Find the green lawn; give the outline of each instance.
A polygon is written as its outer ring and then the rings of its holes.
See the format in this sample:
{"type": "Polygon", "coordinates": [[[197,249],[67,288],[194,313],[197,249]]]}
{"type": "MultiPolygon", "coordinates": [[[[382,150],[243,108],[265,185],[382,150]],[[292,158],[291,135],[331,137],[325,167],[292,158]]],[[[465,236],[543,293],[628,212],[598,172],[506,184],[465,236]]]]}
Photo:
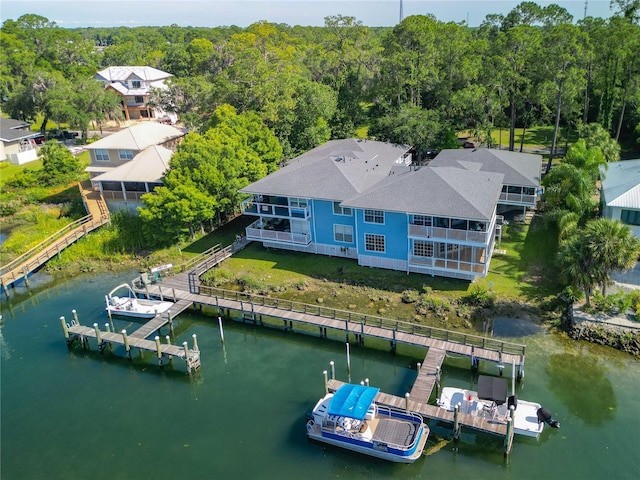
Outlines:
{"type": "MultiPolygon", "coordinates": [[[[553,135],[553,126],[541,126],[528,128],[525,133],[523,146],[526,148],[535,148],[550,147],[553,135]]],[[[492,139],[496,146],[508,147],[509,143],[509,128],[500,129],[496,128],[492,132],[492,139]]],[[[561,128],[557,142],[559,147],[564,147],[568,139],[569,145],[577,140],[577,132],[570,131],[567,138],[567,129],[561,128]]],[[[520,128],[515,128],[515,142],[516,150],[519,150],[520,144],[524,129],[520,128]]]]}

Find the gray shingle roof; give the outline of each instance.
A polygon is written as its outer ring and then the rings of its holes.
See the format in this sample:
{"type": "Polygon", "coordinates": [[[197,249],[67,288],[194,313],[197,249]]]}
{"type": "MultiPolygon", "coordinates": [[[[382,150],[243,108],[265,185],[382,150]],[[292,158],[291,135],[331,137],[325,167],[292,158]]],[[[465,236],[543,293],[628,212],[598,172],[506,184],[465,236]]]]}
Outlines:
{"type": "Polygon", "coordinates": [[[640,209],[640,159],[635,160],[627,160],[611,163],[609,163],[607,169],[601,168],[600,171],[603,178],[601,191],[606,205],[612,207],[618,207],[636,209],[640,209]]]}
{"type": "Polygon", "coordinates": [[[482,148],[474,149],[451,149],[441,151],[428,165],[436,168],[442,166],[463,168],[471,170],[500,173],[504,174],[504,184],[511,185],[536,187],[540,185],[540,178],[542,159],[541,155],[482,148]]]}
{"type": "Polygon", "coordinates": [[[12,119],[2,118],[0,116],[0,140],[6,143],[32,137],[38,133],[29,130],[31,123],[12,119]]]}
{"type": "Polygon", "coordinates": [[[323,199],[341,201],[366,191],[387,178],[394,166],[404,164],[404,155],[410,150],[410,146],[373,141],[352,139],[330,141],[303,154],[289,161],[286,166],[258,181],[242,189],[241,192],[246,193],[323,199]]]}
{"type": "Polygon", "coordinates": [[[155,68],[147,66],[112,66],[98,72],[94,77],[97,79],[107,82],[121,82],[127,80],[133,76],[141,79],[145,81],[153,81],[165,79],[173,76],[173,75],[155,68]]]}
{"type": "Polygon", "coordinates": [[[490,172],[477,172],[451,167],[407,167],[397,170],[384,181],[365,193],[353,197],[341,203],[344,207],[362,208],[478,220],[489,220],[492,216],[502,188],[503,174],[490,172]]]}

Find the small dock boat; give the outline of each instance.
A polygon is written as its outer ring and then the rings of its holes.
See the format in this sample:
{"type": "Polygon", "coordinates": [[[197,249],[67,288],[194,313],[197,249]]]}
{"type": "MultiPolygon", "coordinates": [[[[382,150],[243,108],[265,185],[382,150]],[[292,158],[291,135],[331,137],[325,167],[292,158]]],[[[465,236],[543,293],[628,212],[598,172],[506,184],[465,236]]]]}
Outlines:
{"type": "Polygon", "coordinates": [[[449,387],[444,387],[437,402],[440,407],[453,412],[456,405],[460,404],[460,412],[489,420],[506,423],[510,416],[509,408],[512,404],[515,408],[514,413],[514,434],[538,438],[544,427],[544,422],[540,422],[538,418],[538,411],[541,407],[540,403],[531,402],[519,399],[514,395],[507,397],[507,383],[506,379],[488,376],[480,375],[478,379],[478,391],[449,387]]]}
{"type": "Polygon", "coordinates": [[[114,288],[105,296],[106,304],[106,309],[110,314],[115,315],[148,319],[152,318],[169,310],[175,304],[172,302],[138,298],[129,284],[125,283],[114,288]],[[127,289],[127,296],[118,296],[114,295],[117,291],[127,289]]]}
{"type": "Polygon", "coordinates": [[[393,462],[412,463],[421,456],[430,430],[419,414],[406,412],[377,404],[374,399],[379,392],[379,388],[350,384],[345,384],[334,393],[329,393],[319,400],[309,415],[306,427],[308,438],[393,462]]]}

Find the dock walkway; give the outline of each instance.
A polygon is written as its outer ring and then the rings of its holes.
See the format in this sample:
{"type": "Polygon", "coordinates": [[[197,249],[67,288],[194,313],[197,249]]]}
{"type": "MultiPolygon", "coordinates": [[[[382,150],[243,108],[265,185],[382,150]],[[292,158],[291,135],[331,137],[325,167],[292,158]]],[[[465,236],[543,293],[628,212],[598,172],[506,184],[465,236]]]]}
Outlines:
{"type": "Polygon", "coordinates": [[[101,194],[91,189],[90,185],[78,183],[78,186],[88,215],[68,225],[45,240],[9,263],[0,267],[0,284],[5,295],[9,296],[9,287],[21,280],[28,282],[29,275],[57,255],[64,249],[92,231],[110,221],[109,213],[101,194]]]}
{"type": "MultiPolygon", "coordinates": [[[[518,344],[475,335],[458,332],[320,306],[198,285],[197,293],[193,293],[193,280],[188,278],[188,274],[169,276],[156,284],[148,285],[142,291],[156,297],[172,295],[179,299],[185,299],[196,305],[213,307],[221,311],[237,311],[243,319],[262,323],[262,317],[281,318],[285,327],[292,330],[294,323],[318,328],[321,336],[326,336],[327,329],[345,332],[346,338],[355,337],[356,341],[362,343],[366,337],[388,340],[393,351],[398,343],[427,348],[434,351],[425,358],[425,381],[439,363],[435,355],[437,351],[469,357],[472,362],[482,360],[502,365],[515,365],[518,369],[518,376],[522,377],[525,357],[525,345],[518,344]]],[[[434,387],[432,382],[429,392],[434,387]]]]}
{"type": "Polygon", "coordinates": [[[68,342],[74,342],[77,338],[86,348],[88,345],[88,338],[96,339],[98,346],[102,352],[108,344],[116,344],[124,346],[129,357],[132,346],[141,350],[156,352],[160,364],[163,357],[169,358],[176,357],[185,361],[189,372],[200,367],[200,353],[198,349],[188,349],[183,343],[183,347],[169,344],[163,344],[158,341],[153,341],[142,338],[127,335],[126,333],[118,333],[106,331],[99,331],[97,327],[91,328],[77,324],[66,327],[65,333],[68,342]]]}

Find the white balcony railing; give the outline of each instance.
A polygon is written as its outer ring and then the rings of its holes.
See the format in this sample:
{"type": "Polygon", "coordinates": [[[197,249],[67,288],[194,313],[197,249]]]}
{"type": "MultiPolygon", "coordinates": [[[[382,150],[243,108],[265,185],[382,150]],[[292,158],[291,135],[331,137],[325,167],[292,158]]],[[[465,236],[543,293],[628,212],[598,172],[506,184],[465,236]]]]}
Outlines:
{"type": "Polygon", "coordinates": [[[511,193],[507,193],[501,192],[499,199],[500,202],[505,203],[518,205],[535,207],[537,200],[537,195],[530,195],[511,193]]]}
{"type": "Polygon", "coordinates": [[[263,215],[271,217],[288,218],[309,219],[311,215],[309,206],[303,207],[296,207],[285,205],[257,202],[253,197],[242,202],[241,206],[243,213],[248,214],[263,215]]]}
{"type": "MultiPolygon", "coordinates": [[[[426,239],[451,240],[474,243],[486,244],[489,238],[488,236],[488,232],[484,231],[462,230],[438,227],[417,225],[409,224],[409,236],[415,238],[426,239]]],[[[494,230],[490,229],[491,233],[494,230]]]]}
{"type": "Polygon", "coordinates": [[[284,231],[270,230],[250,226],[246,228],[246,237],[248,240],[259,241],[268,241],[301,245],[309,245],[311,242],[311,234],[293,233],[284,231]]]}

